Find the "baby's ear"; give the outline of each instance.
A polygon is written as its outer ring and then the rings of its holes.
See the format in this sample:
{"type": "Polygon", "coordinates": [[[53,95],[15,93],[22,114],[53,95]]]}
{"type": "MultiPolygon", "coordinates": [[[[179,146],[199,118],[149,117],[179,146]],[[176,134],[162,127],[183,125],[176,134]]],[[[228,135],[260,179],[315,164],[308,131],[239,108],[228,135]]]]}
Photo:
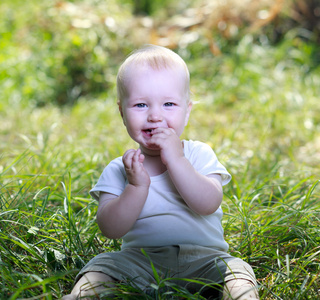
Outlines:
{"type": "Polygon", "coordinates": [[[123,115],[122,107],[120,101],[117,102],[119,111],[123,121],[124,125],[126,126],[126,125],[123,115]]]}
{"type": "Polygon", "coordinates": [[[191,100],[188,104],[186,116],[185,121],[185,127],[188,123],[189,118],[192,108],[193,104],[191,100]]]}
{"type": "Polygon", "coordinates": [[[123,118],[122,106],[121,105],[120,101],[117,102],[119,111],[122,118],[123,118]]]}

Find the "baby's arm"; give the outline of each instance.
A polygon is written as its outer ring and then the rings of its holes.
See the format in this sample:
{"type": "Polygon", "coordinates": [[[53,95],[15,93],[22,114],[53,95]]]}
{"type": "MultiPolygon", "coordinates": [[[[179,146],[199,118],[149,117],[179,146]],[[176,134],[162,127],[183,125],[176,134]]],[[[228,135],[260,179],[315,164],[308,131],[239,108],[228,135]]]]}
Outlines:
{"type": "Polygon", "coordinates": [[[207,215],[216,211],[219,207],[222,201],[223,191],[222,192],[221,176],[216,174],[205,176],[196,171],[189,161],[184,156],[182,143],[181,141],[173,129],[165,128],[158,128],[150,141],[150,146],[159,147],[162,161],[166,166],[172,180],[178,191],[186,203],[192,210],[201,215],[207,215]]]}
{"type": "Polygon", "coordinates": [[[219,207],[222,201],[223,194],[221,180],[221,176],[218,174],[214,174],[205,176],[197,172],[185,157],[182,157],[170,163],[168,163],[167,168],[171,178],[175,186],[182,197],[187,204],[192,210],[201,215],[208,215],[216,211],[219,207]]]}
{"type": "Polygon", "coordinates": [[[97,220],[100,230],[106,237],[115,239],[123,236],[129,231],[136,221],[144,205],[147,198],[150,182],[150,178],[143,166],[144,157],[141,153],[140,149],[136,150],[131,149],[126,152],[123,157],[123,161],[128,179],[128,183],[120,196],[116,196],[108,193],[100,193],[99,204],[97,215],[97,220]]]}

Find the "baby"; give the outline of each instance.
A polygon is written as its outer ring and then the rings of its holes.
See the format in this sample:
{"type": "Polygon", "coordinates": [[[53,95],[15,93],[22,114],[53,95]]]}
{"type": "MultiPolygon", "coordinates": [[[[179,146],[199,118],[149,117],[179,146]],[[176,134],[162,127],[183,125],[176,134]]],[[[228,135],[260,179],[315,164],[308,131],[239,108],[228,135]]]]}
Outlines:
{"type": "Polygon", "coordinates": [[[197,279],[217,285],[217,290],[211,289],[206,295],[214,295],[217,291],[223,299],[258,299],[255,276],[253,270],[246,262],[227,253],[228,245],[224,239],[221,221],[222,215],[221,204],[223,196],[222,186],[232,180],[230,175],[207,144],[197,141],[179,139],[188,121],[192,107],[189,86],[190,78],[188,68],[180,56],[168,49],[160,46],[148,45],[132,53],[121,66],[117,76],[118,104],[120,113],[129,136],[139,145],[138,149],[127,150],[123,156],[111,161],[90,193],[99,202],[97,220],[101,232],[109,239],[123,238],[121,251],[103,253],[96,256],[81,270],[76,279],[76,283],[70,295],[66,296],[62,299],[72,299],[105,293],[114,283],[129,280],[142,289],[147,289],[155,280],[152,265],[161,278],[171,277],[173,282],[194,293],[202,287],[180,278],[197,279]]]}

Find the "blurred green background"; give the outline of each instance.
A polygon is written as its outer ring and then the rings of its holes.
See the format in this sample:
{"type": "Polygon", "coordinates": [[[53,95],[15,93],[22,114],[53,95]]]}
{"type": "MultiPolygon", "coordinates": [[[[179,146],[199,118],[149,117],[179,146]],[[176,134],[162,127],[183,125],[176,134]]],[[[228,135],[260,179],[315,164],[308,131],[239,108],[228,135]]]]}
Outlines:
{"type": "MultiPolygon", "coordinates": [[[[73,0],[0,0],[0,278],[0,299],[58,299],[71,290],[75,275],[82,266],[98,253],[119,249],[121,241],[109,240],[102,236],[95,221],[97,203],[91,199],[88,193],[110,160],[121,155],[130,147],[137,147],[126,133],[116,103],[115,80],[119,65],[131,51],[147,42],[162,45],[175,50],[188,64],[194,103],[190,120],[183,137],[208,143],[234,178],[224,189],[225,196],[223,201],[225,237],[230,246],[230,253],[251,263],[259,281],[261,299],[318,299],[320,280],[319,248],[320,204],[319,176],[320,172],[320,0],[314,0],[139,0],[73,0]]],[[[161,288],[157,299],[172,299],[169,294],[161,296],[161,288]]],[[[128,292],[124,294],[131,300],[133,295],[128,292]]]]}
{"type": "Polygon", "coordinates": [[[6,104],[39,107],[47,104],[72,105],[80,99],[90,100],[99,97],[104,97],[113,92],[116,69],[125,56],[135,48],[146,43],[153,43],[167,46],[176,51],[187,61],[199,61],[199,66],[195,66],[191,73],[196,77],[198,72],[206,73],[207,69],[219,71],[219,56],[230,53],[243,37],[248,34],[259,45],[266,46],[290,43],[290,47],[305,47],[302,58],[299,53],[292,63],[300,63],[304,72],[309,72],[318,67],[320,60],[319,47],[320,5],[318,0],[293,0],[201,1],[197,0],[177,1],[167,0],[163,1],[139,0],[83,0],[79,1],[37,0],[2,0],[0,4],[0,97],[1,103],[0,109],[4,111],[6,104]]]}

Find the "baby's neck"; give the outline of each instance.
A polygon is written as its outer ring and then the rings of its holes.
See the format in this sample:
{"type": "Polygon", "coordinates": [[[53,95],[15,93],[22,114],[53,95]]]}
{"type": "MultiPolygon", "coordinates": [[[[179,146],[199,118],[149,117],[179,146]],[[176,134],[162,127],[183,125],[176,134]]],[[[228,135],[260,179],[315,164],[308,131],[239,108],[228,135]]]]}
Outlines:
{"type": "Polygon", "coordinates": [[[155,156],[145,155],[145,159],[143,163],[143,164],[145,168],[149,174],[149,176],[155,176],[159,175],[163,173],[167,170],[166,166],[162,163],[160,155],[155,156]]]}

